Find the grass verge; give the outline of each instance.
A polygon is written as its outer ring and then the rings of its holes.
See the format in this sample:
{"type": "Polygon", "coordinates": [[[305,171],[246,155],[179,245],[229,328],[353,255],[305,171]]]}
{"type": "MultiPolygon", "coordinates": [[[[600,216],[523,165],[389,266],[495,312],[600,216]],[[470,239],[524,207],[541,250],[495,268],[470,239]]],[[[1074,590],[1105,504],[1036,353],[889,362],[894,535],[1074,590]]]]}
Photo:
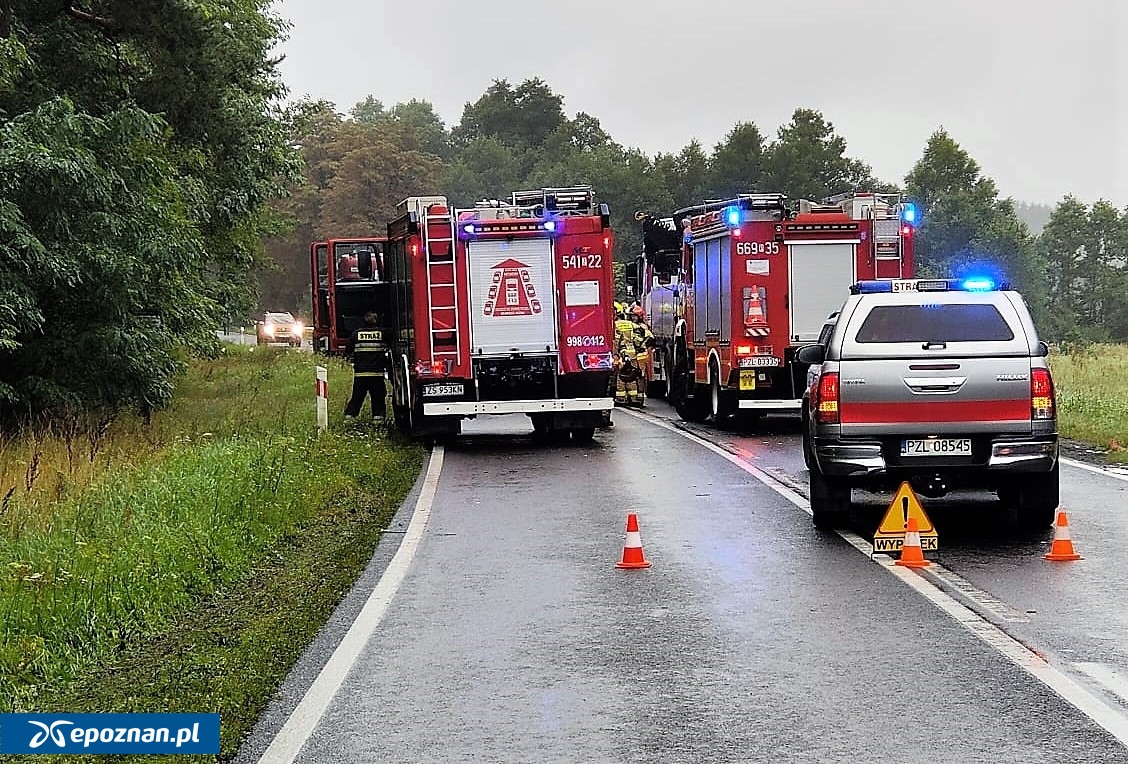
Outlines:
{"type": "Polygon", "coordinates": [[[1110,461],[1128,464],[1128,345],[1090,345],[1052,354],[1049,360],[1057,391],[1060,431],[1064,437],[1104,449],[1110,461]]]}
{"type": "MultiPolygon", "coordinates": [[[[29,453],[24,473],[38,454],[38,474],[56,478],[14,486],[0,521],[0,550],[10,562],[0,579],[0,605],[5,621],[0,639],[0,703],[5,710],[65,711],[220,712],[223,751],[219,757],[186,757],[190,761],[229,760],[282,679],[368,561],[385,524],[410,489],[424,456],[419,447],[381,436],[364,424],[313,435],[312,361],[306,354],[231,348],[223,359],[197,364],[182,384],[175,405],[146,425],[118,421],[89,464],[75,464],[54,439],[39,437],[40,445],[8,443],[9,453],[29,453]]],[[[347,380],[347,369],[337,366],[332,379],[347,380]]]]}

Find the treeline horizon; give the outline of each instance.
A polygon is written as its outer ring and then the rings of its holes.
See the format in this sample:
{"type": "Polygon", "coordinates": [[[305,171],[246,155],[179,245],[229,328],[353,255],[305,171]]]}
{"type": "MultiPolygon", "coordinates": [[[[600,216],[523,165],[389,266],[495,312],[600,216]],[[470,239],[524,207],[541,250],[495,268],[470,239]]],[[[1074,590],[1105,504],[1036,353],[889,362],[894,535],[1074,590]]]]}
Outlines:
{"type": "Polygon", "coordinates": [[[773,136],[766,136],[752,120],[739,122],[710,150],[694,139],[676,153],[647,154],[616,142],[595,116],[582,112],[566,116],[563,97],[538,77],[514,85],[497,79],[477,100],[466,104],[460,122],[447,126],[427,100],[414,99],[387,107],[372,94],[343,113],[328,101],[303,100],[290,106],[291,139],[305,159],[305,179],[273,207],[293,225],[289,234],[267,240],[267,254],[279,267],[262,275],[261,309],[287,309],[310,315],[308,248],[312,241],[333,237],[383,235],[399,201],[410,195],[444,194],[457,206],[469,206],[482,198],[503,198],[516,189],[591,184],[599,200],[609,204],[616,233],[616,260],[631,260],[642,247],[635,210],[661,215],[708,198],[729,198],[745,192],[772,192],[815,201],[847,190],[901,193],[918,205],[922,221],[915,241],[918,275],[935,276],[988,272],[1022,290],[1038,320],[1040,330],[1050,341],[1128,340],[1125,257],[1128,252],[1128,213],[1100,200],[1088,204],[1066,194],[1055,207],[1002,197],[992,179],[942,126],[931,135],[913,169],[898,182],[876,177],[868,163],[847,153],[847,141],[819,111],[798,107],[773,136]]]}

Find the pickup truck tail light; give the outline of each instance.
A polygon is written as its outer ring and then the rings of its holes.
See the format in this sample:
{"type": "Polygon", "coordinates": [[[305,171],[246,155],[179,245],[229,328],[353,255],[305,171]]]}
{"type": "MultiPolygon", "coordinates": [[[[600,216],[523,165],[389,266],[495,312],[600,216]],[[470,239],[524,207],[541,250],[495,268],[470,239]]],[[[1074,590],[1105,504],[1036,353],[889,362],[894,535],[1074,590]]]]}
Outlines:
{"type": "Polygon", "coordinates": [[[816,421],[823,424],[839,424],[839,376],[837,372],[823,372],[820,377],[814,391],[815,398],[813,404],[816,421]]]}
{"type": "Polygon", "coordinates": [[[1054,387],[1049,370],[1045,368],[1033,368],[1031,375],[1031,415],[1033,420],[1049,420],[1055,418],[1056,405],[1054,387]]]}

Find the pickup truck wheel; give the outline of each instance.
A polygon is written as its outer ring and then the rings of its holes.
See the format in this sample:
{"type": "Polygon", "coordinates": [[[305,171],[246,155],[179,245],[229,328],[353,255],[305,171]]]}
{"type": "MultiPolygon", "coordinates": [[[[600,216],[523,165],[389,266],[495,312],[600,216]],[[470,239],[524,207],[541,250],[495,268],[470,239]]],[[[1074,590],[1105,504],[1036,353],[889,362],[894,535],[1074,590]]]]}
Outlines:
{"type": "Polygon", "coordinates": [[[810,502],[814,526],[821,530],[832,530],[848,523],[851,497],[851,491],[849,485],[845,480],[828,478],[819,470],[817,463],[813,463],[809,469],[810,483],[810,502]]]}
{"type": "Polygon", "coordinates": [[[1050,472],[1023,476],[1022,482],[1014,488],[1017,520],[1021,527],[1032,530],[1042,530],[1053,526],[1060,501],[1060,483],[1059,468],[1057,463],[1050,472]]]}

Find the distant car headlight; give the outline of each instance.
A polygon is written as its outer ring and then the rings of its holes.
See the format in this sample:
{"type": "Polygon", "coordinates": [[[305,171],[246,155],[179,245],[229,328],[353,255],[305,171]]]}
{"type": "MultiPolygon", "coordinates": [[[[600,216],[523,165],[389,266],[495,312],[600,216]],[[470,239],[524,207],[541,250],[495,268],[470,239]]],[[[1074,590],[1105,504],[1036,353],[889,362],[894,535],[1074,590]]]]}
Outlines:
{"type": "Polygon", "coordinates": [[[265,333],[269,335],[273,335],[275,331],[275,328],[273,324],[265,324],[264,329],[265,333]]]}
{"type": "Polygon", "coordinates": [[[300,322],[296,322],[291,326],[291,330],[293,334],[301,334],[304,328],[300,322]]]}

